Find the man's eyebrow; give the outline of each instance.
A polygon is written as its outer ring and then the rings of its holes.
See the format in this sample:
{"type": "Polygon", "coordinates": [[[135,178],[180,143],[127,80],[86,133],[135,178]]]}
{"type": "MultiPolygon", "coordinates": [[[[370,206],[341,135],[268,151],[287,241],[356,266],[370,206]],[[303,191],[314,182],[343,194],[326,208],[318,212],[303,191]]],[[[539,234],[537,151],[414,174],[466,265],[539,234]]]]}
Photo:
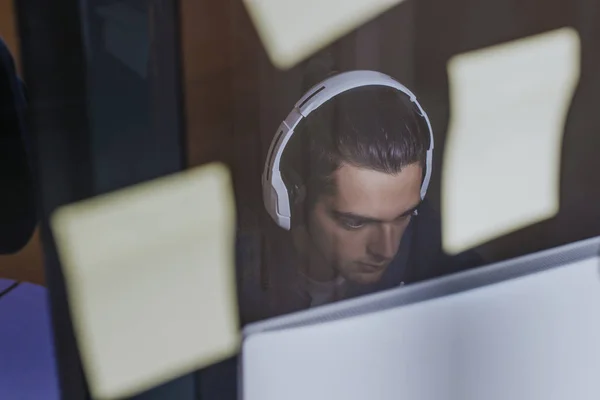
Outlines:
{"type": "Polygon", "coordinates": [[[366,222],[377,223],[384,222],[380,220],[370,217],[352,213],[350,212],[343,212],[335,210],[331,210],[331,213],[334,217],[341,218],[353,219],[362,221],[366,222]]]}
{"type": "MultiPolygon", "coordinates": [[[[341,218],[345,218],[358,220],[363,221],[369,223],[381,223],[385,221],[367,216],[365,216],[349,212],[344,212],[335,210],[331,210],[331,214],[336,217],[341,218]]],[[[394,219],[399,219],[407,216],[411,214],[421,206],[422,202],[420,200],[416,205],[412,206],[394,219]]]]}

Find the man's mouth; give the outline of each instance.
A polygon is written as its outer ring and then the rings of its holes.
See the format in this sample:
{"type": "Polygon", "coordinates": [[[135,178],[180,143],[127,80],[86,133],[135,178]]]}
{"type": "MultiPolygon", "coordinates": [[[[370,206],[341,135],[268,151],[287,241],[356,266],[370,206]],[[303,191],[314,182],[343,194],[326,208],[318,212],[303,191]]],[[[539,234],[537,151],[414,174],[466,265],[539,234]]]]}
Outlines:
{"type": "Polygon", "coordinates": [[[377,264],[373,263],[364,263],[360,262],[359,265],[361,270],[365,272],[372,273],[379,272],[384,269],[389,264],[385,263],[381,263],[377,264]]]}

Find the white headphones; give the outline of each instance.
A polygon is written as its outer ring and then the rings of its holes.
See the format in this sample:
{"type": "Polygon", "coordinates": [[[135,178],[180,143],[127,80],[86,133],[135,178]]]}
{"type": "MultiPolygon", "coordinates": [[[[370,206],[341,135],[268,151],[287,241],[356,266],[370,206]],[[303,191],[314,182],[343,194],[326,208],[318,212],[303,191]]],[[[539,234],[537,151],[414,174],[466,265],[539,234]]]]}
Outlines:
{"type": "Polygon", "coordinates": [[[403,85],[387,75],[373,71],[352,71],[339,74],[329,78],[311,88],[296,104],[293,109],[278,129],[269,149],[262,177],[263,199],[267,212],[279,226],[286,230],[290,230],[291,213],[290,196],[281,176],[280,163],[284,149],[300,121],[329,100],[342,93],[355,88],[366,86],[384,86],[396,89],[405,94],[415,103],[419,111],[426,121],[430,136],[430,144],[426,157],[426,170],[420,193],[422,200],[425,196],[431,176],[433,150],[434,146],[433,133],[429,119],[413,93],[403,85]]]}

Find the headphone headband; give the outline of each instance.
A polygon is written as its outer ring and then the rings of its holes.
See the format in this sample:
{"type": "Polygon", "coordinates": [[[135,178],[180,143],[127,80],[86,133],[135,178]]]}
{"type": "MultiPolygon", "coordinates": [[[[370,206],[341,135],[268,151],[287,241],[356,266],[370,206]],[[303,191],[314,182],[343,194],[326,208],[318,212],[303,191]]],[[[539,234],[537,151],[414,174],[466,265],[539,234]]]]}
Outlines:
{"type": "Polygon", "coordinates": [[[433,134],[430,122],[425,112],[417,100],[415,95],[406,87],[387,75],[373,71],[352,71],[335,75],[312,87],[296,104],[291,112],[279,127],[269,149],[262,178],[263,194],[263,200],[267,211],[279,226],[287,230],[290,230],[291,210],[289,195],[282,178],[279,166],[283,152],[296,127],[302,119],[307,117],[313,111],[331,99],[349,90],[366,86],[383,86],[393,88],[407,95],[417,107],[421,115],[426,121],[430,137],[430,145],[427,151],[425,176],[421,189],[421,198],[424,198],[428,187],[431,175],[432,157],[434,145],[433,134]]]}

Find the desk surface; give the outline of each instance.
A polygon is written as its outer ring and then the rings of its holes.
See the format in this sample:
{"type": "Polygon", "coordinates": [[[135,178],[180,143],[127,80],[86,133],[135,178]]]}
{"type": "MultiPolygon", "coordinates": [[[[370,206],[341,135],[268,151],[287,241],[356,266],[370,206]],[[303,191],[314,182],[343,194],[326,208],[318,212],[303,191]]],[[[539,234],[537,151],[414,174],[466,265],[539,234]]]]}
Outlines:
{"type": "MultiPolygon", "coordinates": [[[[53,344],[47,300],[46,289],[40,286],[23,283],[0,298],[0,399],[39,400],[59,400],[59,390],[53,351],[53,344]]],[[[10,286],[14,281],[0,279],[0,291],[10,286]]]]}
{"type": "Polygon", "coordinates": [[[0,294],[6,290],[10,288],[10,286],[14,284],[14,281],[7,279],[0,279],[0,294]]]}

